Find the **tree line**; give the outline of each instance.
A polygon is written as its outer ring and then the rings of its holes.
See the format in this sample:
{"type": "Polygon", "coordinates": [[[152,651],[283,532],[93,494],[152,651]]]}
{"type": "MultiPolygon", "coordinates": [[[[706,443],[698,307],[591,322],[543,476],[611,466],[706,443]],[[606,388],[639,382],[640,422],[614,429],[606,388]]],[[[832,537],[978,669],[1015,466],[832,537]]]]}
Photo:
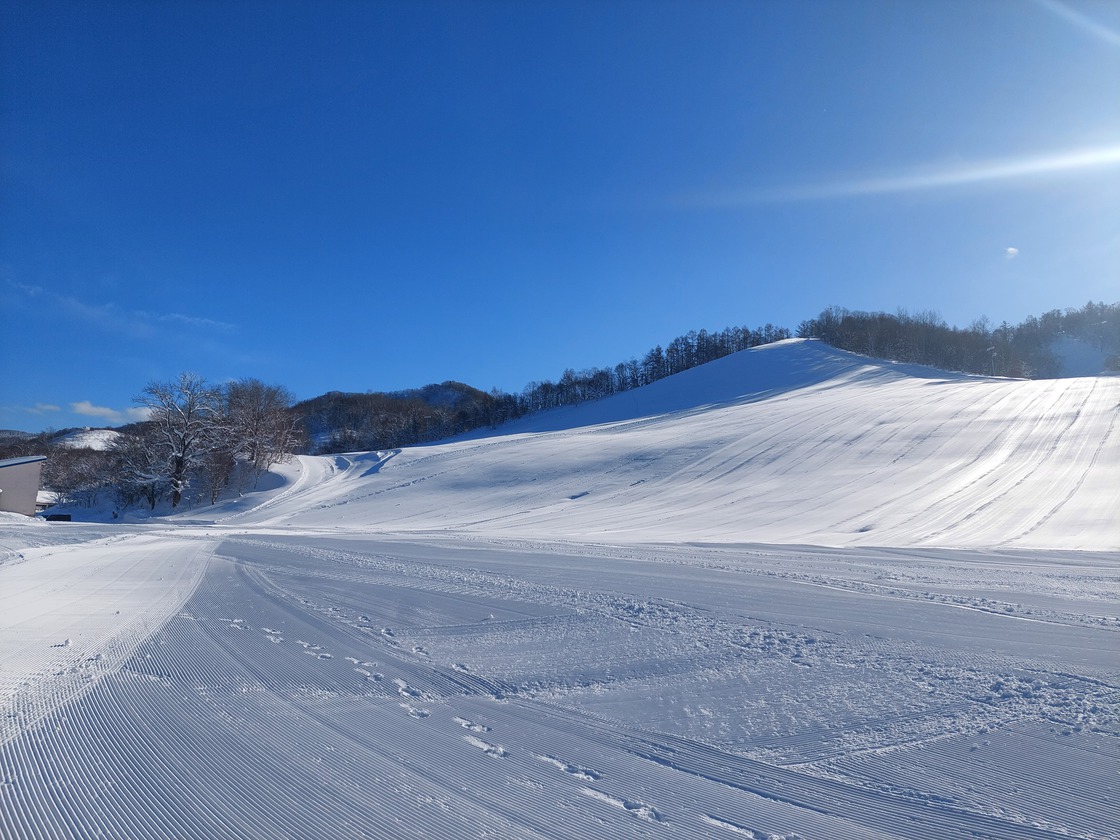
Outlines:
{"type": "Polygon", "coordinates": [[[459,382],[450,381],[404,392],[363,394],[332,392],[298,403],[292,410],[299,418],[311,450],[320,454],[351,451],[390,449],[438,440],[483,427],[499,425],[518,414],[515,397],[496,390],[486,393],[459,382]]]}
{"type": "Polygon", "coordinates": [[[583,370],[566,369],[557,380],[532,381],[516,396],[494,389],[487,393],[455,381],[400,392],[363,394],[331,392],[295,405],[294,411],[300,417],[311,451],[322,454],[361,450],[390,449],[442,439],[480,428],[493,427],[527,414],[599,399],[644,385],[747,348],[792,337],[788,329],[768,324],[759,328],[730,327],[718,332],[694,331],[648,350],[640,359],[634,357],[613,366],[583,370]]]}
{"type": "Polygon", "coordinates": [[[760,328],[730,327],[718,332],[693,331],[673,339],[663,348],[658,344],[639,359],[633,357],[612,367],[594,368],[577,372],[569,367],[555,383],[550,380],[529,383],[518,397],[515,408],[518,415],[595,400],[640,387],[741,350],[793,337],[788,329],[768,324],[760,328]]]}
{"type": "Polygon", "coordinates": [[[1080,309],[1052,310],[1039,317],[1030,317],[1014,326],[1005,321],[994,328],[985,316],[975,320],[965,329],[950,326],[934,311],[911,314],[901,309],[896,313],[853,311],[837,307],[827,308],[816,318],[802,321],[797,330],[798,337],[818,338],[838,348],[869,356],[932,366],[947,370],[987,375],[1026,378],[1052,378],[1060,375],[1060,361],[1053,351],[1054,343],[1063,336],[1079,340],[1106,355],[1105,368],[1120,372],[1120,305],[1089,302],[1080,309]]]}

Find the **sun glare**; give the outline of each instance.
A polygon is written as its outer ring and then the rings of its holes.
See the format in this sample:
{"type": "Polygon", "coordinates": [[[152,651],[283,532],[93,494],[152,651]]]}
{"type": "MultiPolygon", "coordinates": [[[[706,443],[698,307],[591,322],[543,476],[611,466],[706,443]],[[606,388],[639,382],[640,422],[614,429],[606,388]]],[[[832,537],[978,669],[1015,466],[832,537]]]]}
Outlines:
{"type": "Polygon", "coordinates": [[[935,167],[923,166],[907,172],[858,178],[840,179],[809,184],[702,196],[695,204],[710,207],[729,207],[762,203],[807,201],[858,196],[901,193],[1011,180],[1120,165],[1120,144],[1041,155],[1020,156],[935,167]]]}

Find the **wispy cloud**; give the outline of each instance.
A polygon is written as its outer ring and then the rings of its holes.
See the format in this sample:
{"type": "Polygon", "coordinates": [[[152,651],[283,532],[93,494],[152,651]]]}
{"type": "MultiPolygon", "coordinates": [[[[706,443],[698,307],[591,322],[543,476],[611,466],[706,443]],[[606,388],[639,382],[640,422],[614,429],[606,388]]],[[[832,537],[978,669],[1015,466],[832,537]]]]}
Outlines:
{"type": "Polygon", "coordinates": [[[87,400],[70,403],[70,409],[75,413],[83,416],[94,417],[110,423],[125,423],[142,421],[147,419],[150,411],[144,407],[133,407],[120,410],[102,406],[98,406],[87,400]]]}
{"type": "Polygon", "coordinates": [[[34,297],[42,294],[44,290],[40,287],[16,282],[8,279],[7,283],[10,287],[17,290],[30,297],[34,297]]]}
{"type": "Polygon", "coordinates": [[[106,331],[139,339],[151,339],[157,332],[148,319],[123,311],[114,304],[90,304],[72,297],[58,295],[50,297],[50,303],[57,306],[60,310],[71,317],[106,331]]]}
{"type": "Polygon", "coordinates": [[[1116,46],[1120,46],[1120,33],[1083,14],[1056,0],[1035,0],[1036,3],[1046,9],[1094,37],[1116,46]]]}
{"type": "Polygon", "coordinates": [[[1120,144],[1109,146],[1088,148],[1044,155],[1020,156],[938,166],[921,166],[911,171],[858,178],[844,178],[808,184],[698,194],[684,199],[684,205],[699,208],[729,208],[759,204],[810,201],[933,190],[992,182],[1009,181],[1044,175],[1110,167],[1120,165],[1120,144]]]}
{"type": "Polygon", "coordinates": [[[1016,258],[1019,254],[1019,249],[1015,247],[1009,247],[1005,249],[1005,255],[1008,260],[1016,258]]]}
{"type": "Polygon", "coordinates": [[[6,285],[28,301],[34,301],[35,306],[44,308],[53,307],[71,318],[113,333],[139,339],[151,339],[166,332],[167,328],[174,326],[207,332],[228,334],[236,332],[237,326],[227,322],[175,312],[164,313],[141,310],[127,310],[112,302],[91,303],[69,295],[54,294],[40,286],[25,284],[7,279],[6,285]]]}
{"type": "Polygon", "coordinates": [[[19,405],[0,405],[0,414],[10,415],[36,414],[34,415],[44,414],[52,412],[58,412],[62,410],[60,406],[40,402],[33,406],[19,405]]]}
{"type": "Polygon", "coordinates": [[[231,333],[236,330],[236,326],[230,323],[207,318],[190,316],[179,313],[160,314],[146,313],[139,313],[148,316],[153,320],[165,323],[178,323],[186,326],[210,330],[218,332],[231,333]]]}

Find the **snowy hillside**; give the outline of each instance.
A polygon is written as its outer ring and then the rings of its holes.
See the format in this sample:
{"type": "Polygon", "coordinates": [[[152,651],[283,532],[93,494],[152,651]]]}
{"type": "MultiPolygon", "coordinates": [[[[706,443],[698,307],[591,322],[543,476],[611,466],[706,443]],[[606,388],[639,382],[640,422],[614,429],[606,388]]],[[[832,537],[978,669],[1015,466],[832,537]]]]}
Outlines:
{"type": "Polygon", "coordinates": [[[876,362],[811,342],[786,342],[740,353],[607,400],[527,418],[490,435],[391,452],[300,458],[280,468],[281,486],[155,523],[53,524],[10,515],[0,520],[0,836],[7,838],[693,838],[697,840],[1028,840],[1117,837],[1120,748],[1120,378],[1001,381],[876,362]]]}
{"type": "Polygon", "coordinates": [[[70,432],[56,439],[56,443],[64,447],[76,449],[84,448],[101,451],[109,450],[120,436],[120,432],[110,429],[91,429],[87,429],[70,432]]]}
{"type": "Polygon", "coordinates": [[[532,416],[490,437],[339,459],[330,480],[280,500],[250,516],[250,521],[294,527],[391,531],[466,530],[480,534],[637,541],[698,541],[984,547],[999,546],[1107,549],[1120,548],[1120,378],[1033,381],[995,380],[868,360],[814,341],[794,340],[748,350],[610,399],[532,416]]]}

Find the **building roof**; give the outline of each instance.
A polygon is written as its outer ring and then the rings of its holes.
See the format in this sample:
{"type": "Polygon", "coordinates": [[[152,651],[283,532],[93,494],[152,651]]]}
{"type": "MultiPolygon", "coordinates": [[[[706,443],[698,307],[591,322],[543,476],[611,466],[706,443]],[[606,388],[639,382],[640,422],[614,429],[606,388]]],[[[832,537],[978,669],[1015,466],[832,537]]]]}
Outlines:
{"type": "Polygon", "coordinates": [[[14,458],[0,460],[0,468],[35,462],[43,461],[47,460],[47,456],[39,455],[37,456],[29,456],[14,458]]]}

